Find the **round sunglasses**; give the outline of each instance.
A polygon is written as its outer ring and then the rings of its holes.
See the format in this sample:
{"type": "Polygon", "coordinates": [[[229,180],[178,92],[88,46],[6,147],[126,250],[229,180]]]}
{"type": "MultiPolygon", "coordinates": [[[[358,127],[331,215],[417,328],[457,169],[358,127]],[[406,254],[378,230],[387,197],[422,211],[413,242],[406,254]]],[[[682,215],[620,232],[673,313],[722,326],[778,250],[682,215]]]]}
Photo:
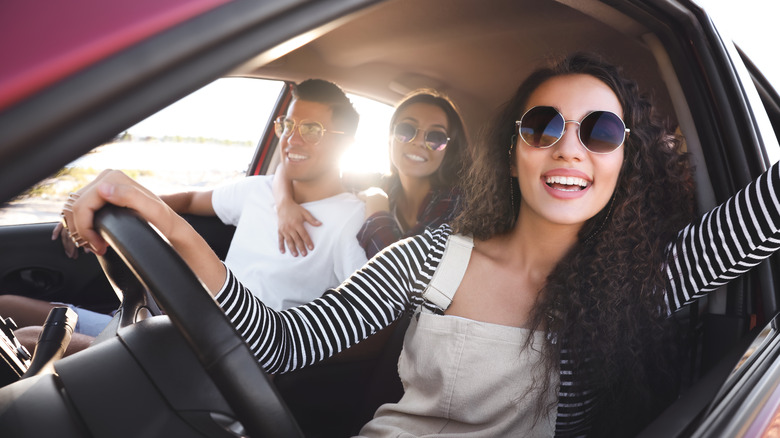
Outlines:
{"type": "MultiPolygon", "coordinates": [[[[326,130],[321,123],[314,121],[303,121],[297,124],[298,132],[305,143],[316,145],[319,143],[326,132],[337,134],[345,134],[341,131],[326,130]]],[[[274,122],[275,133],[279,138],[291,136],[296,127],[296,122],[284,116],[279,116],[274,122]]]]}
{"type": "Polygon", "coordinates": [[[444,131],[424,131],[409,123],[405,122],[402,122],[395,125],[393,132],[394,138],[400,142],[405,143],[409,143],[415,139],[418,132],[422,131],[424,136],[424,143],[427,148],[432,151],[441,151],[445,149],[450,139],[444,131]]]}
{"type": "Polygon", "coordinates": [[[518,134],[527,145],[537,148],[547,148],[552,146],[561,139],[565,131],[567,123],[574,123],[578,125],[578,137],[581,143],[588,151],[598,154],[607,154],[615,151],[623,144],[630,131],[618,115],[610,111],[593,111],[588,114],[580,121],[566,120],[558,110],[549,106],[537,106],[528,110],[516,123],[518,134]]]}

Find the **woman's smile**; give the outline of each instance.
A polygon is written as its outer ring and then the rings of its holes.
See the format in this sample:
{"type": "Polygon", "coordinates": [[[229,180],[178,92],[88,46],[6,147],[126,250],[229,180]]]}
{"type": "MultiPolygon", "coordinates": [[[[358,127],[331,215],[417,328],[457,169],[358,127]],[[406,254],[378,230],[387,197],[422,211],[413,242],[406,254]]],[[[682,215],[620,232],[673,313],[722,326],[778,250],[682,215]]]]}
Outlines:
{"type": "Polygon", "coordinates": [[[423,156],[418,154],[408,153],[403,153],[404,157],[412,161],[417,162],[427,162],[428,160],[427,158],[423,156]]]}
{"type": "Polygon", "coordinates": [[[548,193],[552,196],[561,199],[568,199],[577,198],[585,195],[592,184],[592,180],[585,174],[573,169],[555,169],[542,175],[541,179],[548,193]]]}
{"type": "Polygon", "coordinates": [[[570,191],[579,191],[587,187],[588,183],[584,179],[571,177],[562,177],[552,176],[546,178],[546,182],[548,186],[559,190],[570,191]]]}

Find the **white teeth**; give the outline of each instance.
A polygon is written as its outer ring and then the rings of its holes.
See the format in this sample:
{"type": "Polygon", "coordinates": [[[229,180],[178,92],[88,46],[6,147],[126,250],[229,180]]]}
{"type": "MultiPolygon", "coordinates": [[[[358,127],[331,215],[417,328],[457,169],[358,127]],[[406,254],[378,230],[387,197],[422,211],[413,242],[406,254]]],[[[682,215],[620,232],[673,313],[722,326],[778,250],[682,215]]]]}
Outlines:
{"type": "Polygon", "coordinates": [[[425,158],[418,155],[406,154],[404,154],[405,157],[413,161],[419,162],[423,162],[427,160],[425,158]]]}
{"type": "Polygon", "coordinates": [[[307,156],[293,153],[288,153],[288,158],[295,161],[304,160],[308,158],[307,156]]]}
{"type": "Polygon", "coordinates": [[[588,183],[587,181],[581,178],[576,177],[554,176],[549,176],[545,179],[547,184],[558,184],[572,186],[587,187],[588,183]]]}

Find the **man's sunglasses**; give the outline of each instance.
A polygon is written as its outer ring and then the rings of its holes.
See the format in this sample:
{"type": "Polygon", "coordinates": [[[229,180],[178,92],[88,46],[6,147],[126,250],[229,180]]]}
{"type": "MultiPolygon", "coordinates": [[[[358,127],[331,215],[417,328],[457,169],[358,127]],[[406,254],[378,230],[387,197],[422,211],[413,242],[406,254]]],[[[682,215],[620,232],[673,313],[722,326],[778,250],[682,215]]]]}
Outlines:
{"type": "Polygon", "coordinates": [[[516,124],[518,130],[518,134],[527,145],[537,148],[549,148],[561,139],[565,131],[567,123],[574,123],[578,125],[578,136],[581,143],[588,151],[598,154],[608,154],[619,148],[630,133],[623,121],[617,114],[609,111],[593,111],[586,115],[581,121],[565,120],[561,113],[553,107],[547,106],[537,106],[528,110],[516,124]]]}
{"type": "MultiPolygon", "coordinates": [[[[326,132],[337,134],[345,134],[341,131],[326,130],[321,123],[312,121],[303,121],[297,124],[298,132],[303,140],[308,144],[315,145],[319,143],[326,132]]],[[[295,129],[296,125],[295,121],[284,116],[279,116],[274,122],[275,133],[279,138],[291,136],[295,129]]]]}
{"type": "Polygon", "coordinates": [[[424,143],[427,148],[433,151],[440,151],[444,150],[450,140],[446,133],[442,131],[423,131],[411,124],[406,122],[402,122],[395,125],[393,132],[394,138],[400,142],[405,143],[409,143],[413,141],[419,131],[422,131],[424,136],[424,143]]]}

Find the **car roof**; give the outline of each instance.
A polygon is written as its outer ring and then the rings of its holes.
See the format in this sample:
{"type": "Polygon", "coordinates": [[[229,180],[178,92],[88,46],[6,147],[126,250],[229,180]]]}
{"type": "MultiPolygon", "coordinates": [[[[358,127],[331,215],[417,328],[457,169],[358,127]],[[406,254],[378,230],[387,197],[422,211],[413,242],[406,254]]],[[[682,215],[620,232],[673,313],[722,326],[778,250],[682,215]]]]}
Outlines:
{"type": "Polygon", "coordinates": [[[268,63],[246,63],[236,74],[300,81],[314,74],[337,83],[352,92],[392,104],[415,88],[432,88],[449,95],[459,106],[469,127],[480,126],[512,94],[523,78],[542,63],[575,51],[595,51],[624,65],[629,75],[638,79],[648,91],[660,95],[664,102],[668,101],[665,88],[659,80],[652,53],[642,39],[649,29],[629,17],[600,3],[591,1],[499,0],[480,2],[469,0],[397,0],[379,4],[361,12],[357,18],[332,29],[307,44],[268,63]]]}

